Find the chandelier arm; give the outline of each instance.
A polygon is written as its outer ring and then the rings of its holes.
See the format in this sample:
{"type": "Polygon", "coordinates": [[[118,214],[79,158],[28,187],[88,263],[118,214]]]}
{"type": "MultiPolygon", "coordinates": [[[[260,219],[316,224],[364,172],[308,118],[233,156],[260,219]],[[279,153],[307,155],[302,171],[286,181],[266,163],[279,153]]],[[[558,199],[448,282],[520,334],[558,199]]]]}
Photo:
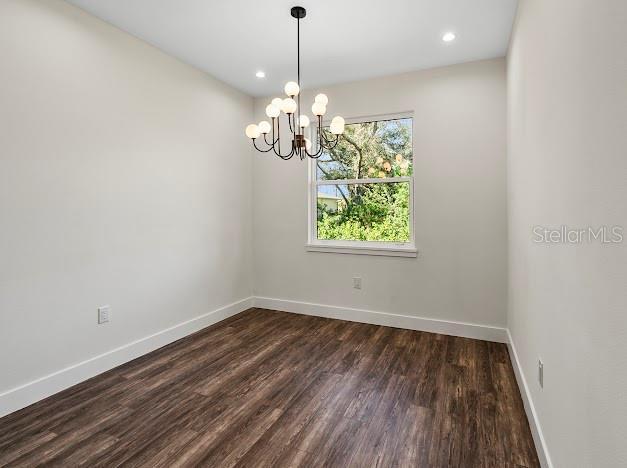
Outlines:
{"type": "Polygon", "coordinates": [[[277,123],[277,138],[276,138],[278,149],[278,153],[282,152],[281,151],[281,145],[280,138],[281,140],[280,129],[280,113],[279,115],[276,119],[277,123]]]}
{"type": "Polygon", "coordinates": [[[288,160],[290,159],[296,154],[295,149],[294,143],[292,141],[292,147],[291,152],[287,155],[283,157],[284,160],[288,160]]]}
{"type": "Polygon", "coordinates": [[[272,117],[272,143],[268,142],[267,139],[267,134],[264,134],[264,140],[268,145],[273,146],[277,143],[278,139],[277,137],[275,140],[275,119],[276,118],[272,117]]]}
{"type": "Polygon", "coordinates": [[[291,134],[292,132],[293,134],[292,123],[290,117],[289,113],[288,115],[287,113],[287,119],[289,126],[291,134]]]}
{"type": "Polygon", "coordinates": [[[329,145],[325,146],[320,140],[319,144],[319,148],[316,152],[316,153],[311,154],[307,151],[305,150],[308,156],[313,159],[318,159],[322,154],[324,149],[331,150],[335,148],[339,142],[339,138],[340,136],[339,134],[335,136],[335,140],[334,141],[330,140],[328,140],[329,145]]]}
{"type": "Polygon", "coordinates": [[[332,140],[331,139],[327,139],[321,129],[320,133],[321,139],[327,144],[332,142],[332,140]]]}
{"type": "Polygon", "coordinates": [[[326,137],[324,138],[327,145],[333,145],[331,146],[326,146],[330,149],[336,148],[335,147],[339,142],[340,134],[336,134],[334,138],[331,138],[327,139],[326,137]]]}
{"type": "Polygon", "coordinates": [[[305,149],[307,156],[308,156],[312,159],[319,159],[322,155],[323,154],[322,147],[315,153],[311,154],[306,150],[305,149]]]}
{"type": "Polygon", "coordinates": [[[323,153],[323,151],[325,148],[321,143],[320,141],[318,145],[318,150],[314,153],[309,153],[309,152],[305,147],[305,152],[310,158],[314,159],[318,159],[323,153]]]}
{"type": "MultiPolygon", "coordinates": [[[[333,141],[333,139],[331,138],[327,138],[321,128],[320,130],[320,134],[323,140],[328,144],[332,143],[333,141]]],[[[337,141],[337,136],[336,139],[337,141]]]]}
{"type": "Polygon", "coordinates": [[[272,118],[272,142],[273,140],[272,146],[271,144],[274,153],[276,154],[275,146],[279,145],[278,146],[279,150],[280,153],[280,132],[279,119],[277,118],[272,118]],[[275,136],[275,119],[276,121],[276,139],[275,136]]]}
{"type": "Polygon", "coordinates": [[[294,143],[292,141],[292,147],[291,152],[285,155],[281,154],[280,149],[280,147],[278,152],[276,146],[273,145],[272,148],[275,154],[279,157],[284,160],[287,160],[294,156],[295,151],[294,147],[294,143]]]}
{"type": "Polygon", "coordinates": [[[276,156],[277,156],[283,160],[289,160],[293,155],[292,153],[286,154],[288,155],[283,155],[278,152],[277,151],[275,147],[273,147],[274,152],[276,156]]]}
{"type": "Polygon", "coordinates": [[[277,156],[284,160],[288,160],[292,158],[294,156],[295,152],[294,153],[294,148],[292,148],[291,152],[285,155],[283,155],[276,151],[276,150],[274,151],[277,156]]]}
{"type": "Polygon", "coordinates": [[[253,143],[253,145],[257,151],[264,153],[266,153],[272,150],[273,148],[273,146],[269,146],[269,148],[264,150],[264,149],[259,148],[256,143],[256,139],[252,139],[253,143]]]}
{"type": "Polygon", "coordinates": [[[335,137],[335,141],[331,144],[333,145],[327,148],[330,150],[331,150],[335,148],[339,142],[339,139],[340,135],[338,133],[335,137]]]}
{"type": "Polygon", "coordinates": [[[324,142],[329,143],[333,140],[329,139],[327,139],[322,129],[322,116],[318,116],[318,122],[319,120],[318,129],[318,133],[320,137],[320,140],[324,140],[324,142]]]}
{"type": "Polygon", "coordinates": [[[275,144],[278,141],[274,140],[274,136],[272,142],[269,142],[267,139],[267,135],[268,135],[267,133],[262,135],[264,135],[264,140],[267,145],[271,146],[275,144]]]}
{"type": "Polygon", "coordinates": [[[324,139],[325,147],[329,149],[330,145],[336,145],[339,139],[339,134],[337,135],[333,134],[335,135],[333,137],[328,139],[325,137],[324,139]]]}

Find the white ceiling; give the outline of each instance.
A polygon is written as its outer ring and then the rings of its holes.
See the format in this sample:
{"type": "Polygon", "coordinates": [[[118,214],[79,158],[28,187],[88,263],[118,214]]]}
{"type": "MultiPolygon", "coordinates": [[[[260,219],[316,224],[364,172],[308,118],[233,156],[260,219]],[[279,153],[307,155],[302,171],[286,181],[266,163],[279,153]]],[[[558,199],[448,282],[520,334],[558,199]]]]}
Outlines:
{"type": "Polygon", "coordinates": [[[515,13],[517,0],[67,0],[79,7],[234,86],[251,95],[262,96],[280,93],[285,82],[296,78],[296,20],[290,16],[290,8],[295,5],[305,6],[308,15],[301,22],[302,87],[314,87],[505,55],[515,13]],[[446,31],[454,31],[458,38],[451,43],[444,43],[441,38],[446,31]],[[266,79],[255,78],[256,70],[266,71],[266,79]]]}

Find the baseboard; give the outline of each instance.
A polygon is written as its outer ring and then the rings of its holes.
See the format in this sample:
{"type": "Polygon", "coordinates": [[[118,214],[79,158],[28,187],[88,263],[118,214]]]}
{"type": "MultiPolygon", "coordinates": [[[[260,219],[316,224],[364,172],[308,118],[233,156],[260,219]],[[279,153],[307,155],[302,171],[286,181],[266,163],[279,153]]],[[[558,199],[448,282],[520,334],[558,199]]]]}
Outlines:
{"type": "Polygon", "coordinates": [[[245,310],[253,306],[254,298],[250,297],[225,306],[117,348],[10,390],[0,394],[0,417],[18,410],[97,375],[134,359],[245,310]]]}
{"type": "Polygon", "coordinates": [[[512,364],[527,416],[538,456],[542,467],[549,468],[553,468],[548,449],[541,428],[539,421],[527,382],[522,369],[510,331],[507,329],[509,354],[512,364]]]}
{"type": "Polygon", "coordinates": [[[503,343],[508,343],[507,329],[503,328],[485,325],[443,320],[359,309],[287,300],[262,297],[255,297],[254,302],[256,307],[336,319],[379,325],[465,337],[503,343]]]}

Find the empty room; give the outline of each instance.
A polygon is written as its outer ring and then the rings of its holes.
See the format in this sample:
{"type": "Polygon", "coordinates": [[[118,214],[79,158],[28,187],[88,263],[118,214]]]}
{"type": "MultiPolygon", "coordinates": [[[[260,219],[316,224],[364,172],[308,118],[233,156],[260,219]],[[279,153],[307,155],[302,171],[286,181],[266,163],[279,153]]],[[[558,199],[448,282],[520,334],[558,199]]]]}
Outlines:
{"type": "Polygon", "coordinates": [[[627,1],[619,0],[0,0],[0,467],[377,467],[627,468],[627,90],[627,1]]]}

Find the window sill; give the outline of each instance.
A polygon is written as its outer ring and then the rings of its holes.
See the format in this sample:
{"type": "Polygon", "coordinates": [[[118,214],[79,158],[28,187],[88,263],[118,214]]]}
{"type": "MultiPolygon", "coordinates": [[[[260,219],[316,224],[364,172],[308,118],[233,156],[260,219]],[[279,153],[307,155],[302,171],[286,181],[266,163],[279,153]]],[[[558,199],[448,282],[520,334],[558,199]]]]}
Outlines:
{"type": "Polygon", "coordinates": [[[336,245],[314,244],[305,244],[305,250],[309,252],[334,253],[343,254],[368,255],[375,256],[404,257],[409,257],[413,258],[417,257],[417,249],[408,247],[385,247],[363,246],[346,246],[336,245]]]}

